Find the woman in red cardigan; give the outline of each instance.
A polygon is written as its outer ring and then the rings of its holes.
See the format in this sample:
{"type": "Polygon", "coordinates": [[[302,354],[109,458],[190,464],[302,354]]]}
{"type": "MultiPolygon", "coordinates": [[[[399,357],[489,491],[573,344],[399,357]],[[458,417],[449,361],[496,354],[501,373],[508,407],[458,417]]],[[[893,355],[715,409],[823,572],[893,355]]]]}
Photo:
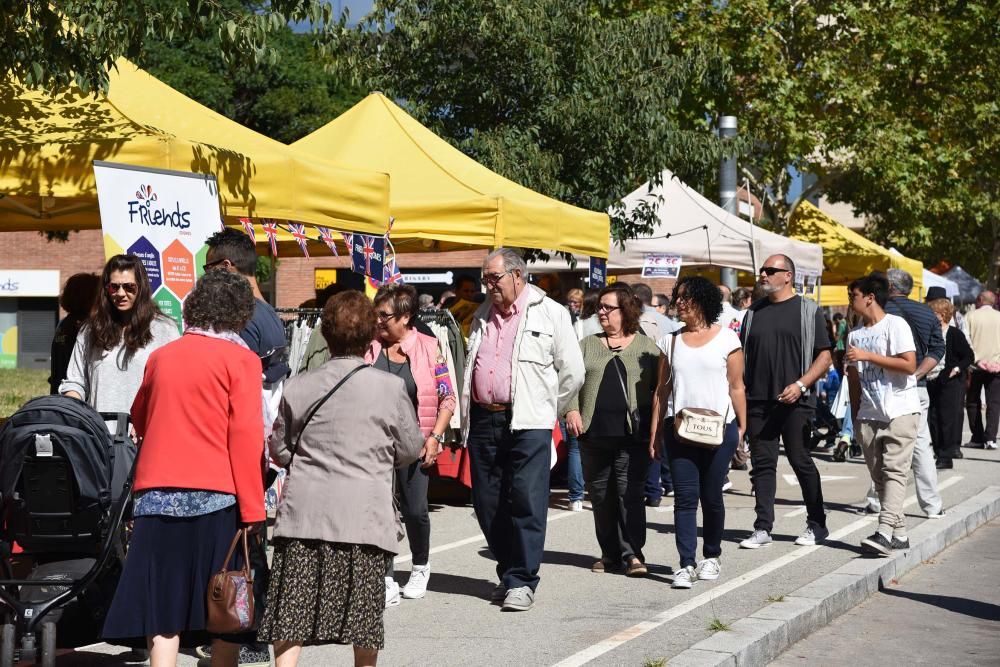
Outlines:
{"type": "MultiPolygon", "coordinates": [[[[184,304],[185,335],[152,353],[131,413],[137,435],[142,438],[134,488],[134,530],[119,586],[105,622],[103,637],[115,639],[145,637],[152,667],[175,666],[183,632],[187,643],[195,641],[206,626],[206,593],[209,577],[221,568],[232,539],[240,525],[256,528],[265,520],[263,500],[263,431],[261,362],[237,334],[253,314],[254,302],[250,284],[239,275],[212,271],[201,278],[184,304]]],[[[241,636],[216,637],[213,643],[213,664],[236,665],[241,636]]]]}

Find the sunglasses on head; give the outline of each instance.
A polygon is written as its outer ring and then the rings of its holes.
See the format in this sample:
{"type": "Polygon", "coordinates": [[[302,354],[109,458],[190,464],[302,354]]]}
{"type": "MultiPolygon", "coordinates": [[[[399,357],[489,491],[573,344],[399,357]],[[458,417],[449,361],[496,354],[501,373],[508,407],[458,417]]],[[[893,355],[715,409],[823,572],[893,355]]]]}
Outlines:
{"type": "Polygon", "coordinates": [[[777,273],[782,272],[791,272],[787,269],[776,267],[762,267],[760,272],[770,277],[777,273]]]}
{"type": "Polygon", "coordinates": [[[133,282],[121,283],[110,282],[106,284],[106,289],[109,295],[113,295],[117,293],[122,288],[127,294],[136,294],[138,289],[137,283],[131,283],[133,282]]]}

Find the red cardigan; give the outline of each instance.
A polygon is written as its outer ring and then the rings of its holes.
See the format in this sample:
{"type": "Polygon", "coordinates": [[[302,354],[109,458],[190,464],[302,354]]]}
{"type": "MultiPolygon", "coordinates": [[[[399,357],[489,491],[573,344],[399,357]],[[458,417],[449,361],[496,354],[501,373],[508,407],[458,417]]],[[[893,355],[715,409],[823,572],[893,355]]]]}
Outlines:
{"type": "Polygon", "coordinates": [[[229,341],[193,334],[186,335],[154,351],[146,363],[143,381],[131,409],[131,415],[137,435],[143,438],[137,466],[134,489],[169,488],[217,491],[236,495],[242,522],[264,521],[263,457],[264,435],[262,409],[262,369],[260,360],[254,353],[229,341]]]}

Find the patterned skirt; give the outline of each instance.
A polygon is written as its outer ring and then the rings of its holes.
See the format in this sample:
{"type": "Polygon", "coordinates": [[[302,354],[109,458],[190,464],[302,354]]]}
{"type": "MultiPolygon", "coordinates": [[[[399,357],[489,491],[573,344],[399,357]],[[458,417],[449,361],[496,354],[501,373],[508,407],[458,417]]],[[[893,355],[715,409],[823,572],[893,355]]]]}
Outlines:
{"type": "Polygon", "coordinates": [[[384,649],[383,613],[385,604],[385,576],[391,554],[374,546],[275,537],[267,605],[258,631],[258,639],[265,642],[284,641],[301,642],[306,645],[327,644],[350,644],[360,648],[384,649]]]}

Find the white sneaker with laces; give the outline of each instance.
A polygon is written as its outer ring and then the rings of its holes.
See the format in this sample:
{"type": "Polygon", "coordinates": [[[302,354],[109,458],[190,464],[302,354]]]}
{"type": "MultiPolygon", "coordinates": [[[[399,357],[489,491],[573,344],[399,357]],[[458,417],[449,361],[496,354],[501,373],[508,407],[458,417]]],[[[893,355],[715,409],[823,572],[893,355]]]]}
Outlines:
{"type": "Polygon", "coordinates": [[[708,558],[699,563],[697,570],[698,579],[703,580],[715,580],[719,578],[721,571],[721,566],[718,558],[708,558]]]}
{"type": "Polygon", "coordinates": [[[740,548],[755,549],[765,547],[770,547],[772,543],[772,539],[769,533],[764,530],[755,530],[749,537],[740,542],[740,548]]]}
{"type": "Polygon", "coordinates": [[[429,564],[421,566],[413,565],[410,576],[406,584],[402,590],[402,597],[406,599],[418,599],[425,596],[429,578],[431,572],[429,564]]]}
{"type": "Polygon", "coordinates": [[[814,546],[823,542],[829,535],[829,530],[824,527],[816,525],[808,525],[803,532],[795,541],[795,544],[801,546],[814,546]]]}
{"type": "Polygon", "coordinates": [[[398,606],[400,603],[400,589],[398,583],[393,578],[387,577],[385,578],[386,592],[385,607],[398,606]]]}
{"type": "Polygon", "coordinates": [[[985,443],[984,448],[987,450],[997,450],[998,446],[996,442],[994,441],[989,441],[985,443]]]}
{"type": "Polygon", "coordinates": [[[722,491],[725,492],[733,488],[733,484],[727,476],[722,486],[722,491]]]}
{"type": "Polygon", "coordinates": [[[695,568],[691,566],[686,566],[688,567],[681,568],[674,576],[671,586],[672,588],[683,589],[688,589],[692,588],[693,584],[698,578],[695,568]]]}
{"type": "Polygon", "coordinates": [[[579,512],[583,511],[583,505],[582,500],[573,500],[575,501],[570,501],[569,506],[569,510],[573,512],[579,512]]]}

